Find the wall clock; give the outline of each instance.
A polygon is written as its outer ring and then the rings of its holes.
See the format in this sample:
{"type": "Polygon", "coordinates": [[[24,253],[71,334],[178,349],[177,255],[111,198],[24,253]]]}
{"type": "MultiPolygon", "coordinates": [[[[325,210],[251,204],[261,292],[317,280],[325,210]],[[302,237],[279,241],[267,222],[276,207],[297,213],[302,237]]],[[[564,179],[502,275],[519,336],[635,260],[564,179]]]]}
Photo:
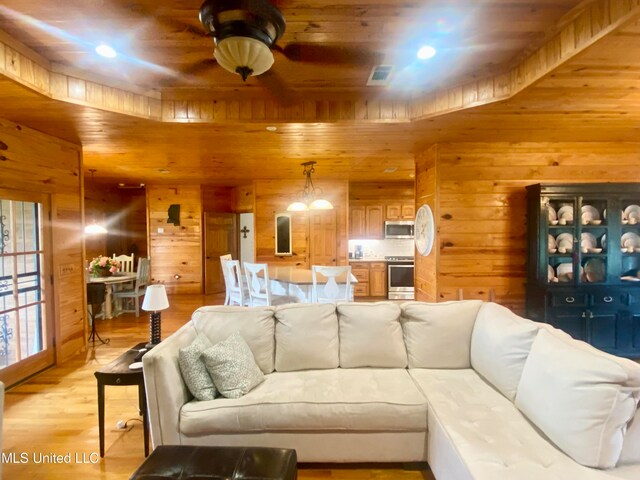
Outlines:
{"type": "Polygon", "coordinates": [[[420,207],[416,215],[415,226],[415,243],[417,251],[422,255],[426,256],[430,253],[433,246],[434,236],[434,220],[432,212],[429,206],[426,204],[420,207]]]}

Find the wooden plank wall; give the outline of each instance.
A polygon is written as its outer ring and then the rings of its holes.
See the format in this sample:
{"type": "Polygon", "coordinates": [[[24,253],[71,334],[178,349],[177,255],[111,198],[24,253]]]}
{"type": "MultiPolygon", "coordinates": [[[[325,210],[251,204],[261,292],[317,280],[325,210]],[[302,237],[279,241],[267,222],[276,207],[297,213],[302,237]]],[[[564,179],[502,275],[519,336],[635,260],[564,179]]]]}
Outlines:
{"type": "MultiPolygon", "coordinates": [[[[526,185],[544,182],[621,182],[638,180],[638,160],[640,156],[640,144],[632,143],[458,143],[460,144],[437,144],[436,167],[438,247],[439,254],[436,267],[437,297],[439,301],[457,299],[460,289],[465,299],[474,298],[489,299],[491,289],[495,294],[495,300],[521,313],[524,309],[526,266],[526,185]]],[[[424,278],[428,267],[422,263],[416,263],[416,278],[424,278]]],[[[418,198],[429,193],[428,183],[418,181],[418,198]]],[[[425,155],[416,157],[419,165],[425,155]]]]}
{"type": "Polygon", "coordinates": [[[349,199],[350,205],[355,205],[359,204],[363,205],[382,204],[382,205],[404,203],[413,203],[414,199],[414,181],[409,181],[403,182],[397,181],[392,182],[350,182],[349,187],[349,199]]]}
{"type": "MultiPolygon", "coordinates": [[[[271,180],[254,182],[255,201],[254,205],[255,221],[256,262],[263,262],[309,268],[309,222],[308,215],[304,212],[292,212],[292,234],[293,256],[275,256],[275,214],[285,212],[288,205],[295,200],[300,193],[304,184],[304,180],[297,181],[271,180]]],[[[323,194],[333,205],[336,211],[337,259],[337,265],[346,265],[348,261],[348,228],[347,224],[348,196],[348,181],[314,181],[315,187],[323,190],[323,194]]]]}
{"type": "Polygon", "coordinates": [[[56,362],[60,364],[86,347],[86,332],[85,275],[83,266],[82,183],[82,156],[80,147],[5,120],[0,119],[0,187],[26,192],[50,194],[52,215],[52,254],[56,362]]]}
{"type": "Polygon", "coordinates": [[[89,176],[85,176],[85,224],[91,223],[94,219],[106,227],[109,232],[105,235],[96,235],[88,236],[85,242],[86,258],[90,259],[99,255],[126,254],[134,253],[136,258],[147,257],[146,193],[144,189],[122,189],[93,182],[89,176]]]}
{"type": "MultiPolygon", "coordinates": [[[[434,215],[434,219],[438,217],[438,186],[436,182],[436,172],[437,146],[435,145],[416,157],[416,194],[415,199],[416,213],[421,206],[425,204],[429,205],[434,215]]],[[[436,232],[432,250],[429,255],[423,256],[415,251],[415,296],[417,300],[432,302],[437,301],[437,291],[436,268],[439,253],[438,244],[438,237],[436,232]]]]}
{"type": "Polygon", "coordinates": [[[168,294],[199,294],[203,292],[202,244],[202,195],[200,185],[181,185],[176,187],[164,186],[147,186],[147,206],[149,230],[149,255],[151,259],[152,282],[165,284],[168,294]],[[180,204],[180,226],[167,223],[169,205],[180,204]],[[158,228],[164,229],[162,233],[158,232],[158,228]]]}

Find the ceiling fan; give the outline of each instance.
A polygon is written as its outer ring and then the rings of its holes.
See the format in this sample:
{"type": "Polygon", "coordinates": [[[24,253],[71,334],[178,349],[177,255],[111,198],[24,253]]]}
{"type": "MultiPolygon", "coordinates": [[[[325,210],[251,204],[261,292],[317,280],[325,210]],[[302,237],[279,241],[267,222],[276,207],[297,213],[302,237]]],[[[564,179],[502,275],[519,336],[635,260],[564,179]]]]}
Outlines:
{"type": "Polygon", "coordinates": [[[291,42],[282,47],[276,43],[285,32],[286,22],[284,15],[276,6],[267,0],[205,0],[199,11],[199,19],[204,28],[206,36],[213,37],[215,44],[214,58],[204,59],[186,69],[186,73],[194,74],[217,64],[229,71],[240,75],[245,82],[249,76],[255,76],[268,88],[282,98],[291,97],[292,91],[271,68],[274,63],[274,52],[292,61],[318,64],[375,65],[381,61],[381,55],[350,47],[291,42]]]}

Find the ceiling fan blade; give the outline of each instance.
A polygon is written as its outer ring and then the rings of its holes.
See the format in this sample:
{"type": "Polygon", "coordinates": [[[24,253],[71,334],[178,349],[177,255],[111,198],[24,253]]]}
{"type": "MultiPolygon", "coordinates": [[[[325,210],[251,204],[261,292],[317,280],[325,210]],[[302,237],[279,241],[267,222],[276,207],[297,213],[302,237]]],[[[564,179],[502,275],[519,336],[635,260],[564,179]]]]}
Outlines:
{"type": "Polygon", "coordinates": [[[196,76],[203,72],[216,67],[218,64],[215,58],[211,57],[194,63],[182,69],[181,73],[186,76],[196,76]]]}
{"type": "Polygon", "coordinates": [[[284,80],[276,73],[271,69],[258,76],[255,77],[271,94],[275,99],[285,106],[289,106],[297,102],[299,99],[297,92],[288,86],[284,80]]]}
{"type": "Polygon", "coordinates": [[[364,66],[371,66],[380,64],[383,59],[383,55],[374,51],[367,50],[363,47],[340,46],[324,45],[305,43],[290,43],[283,47],[276,47],[275,50],[281,53],[288,59],[297,62],[308,62],[316,64],[330,64],[364,66]]]}
{"type": "Polygon", "coordinates": [[[158,23],[175,31],[188,33],[195,36],[206,37],[211,36],[201,28],[190,23],[179,19],[163,16],[160,11],[156,11],[137,3],[128,5],[127,8],[130,12],[146,19],[151,19],[158,23]]]}

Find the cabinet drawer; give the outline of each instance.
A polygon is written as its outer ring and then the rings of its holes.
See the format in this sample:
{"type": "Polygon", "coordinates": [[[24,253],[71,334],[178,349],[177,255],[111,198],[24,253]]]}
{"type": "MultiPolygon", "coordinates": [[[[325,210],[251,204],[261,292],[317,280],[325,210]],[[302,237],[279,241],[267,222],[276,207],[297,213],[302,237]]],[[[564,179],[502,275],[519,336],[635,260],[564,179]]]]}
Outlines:
{"type": "Polygon", "coordinates": [[[592,300],[593,306],[599,306],[597,307],[606,306],[620,306],[626,303],[627,295],[613,292],[601,292],[603,293],[592,294],[592,300]]]}
{"type": "Polygon", "coordinates": [[[555,307],[562,306],[571,306],[582,307],[587,306],[587,295],[578,293],[552,293],[551,296],[551,305],[555,307]]]}
{"type": "Polygon", "coordinates": [[[356,297],[365,296],[369,296],[369,284],[367,283],[360,283],[353,285],[354,296],[356,297]]]}
{"type": "Polygon", "coordinates": [[[369,281],[369,269],[357,268],[359,269],[352,269],[352,273],[359,283],[363,283],[361,282],[368,283],[369,281]]]}
{"type": "Polygon", "coordinates": [[[370,269],[373,270],[386,270],[387,264],[384,262],[372,262],[370,265],[370,269]]]}

